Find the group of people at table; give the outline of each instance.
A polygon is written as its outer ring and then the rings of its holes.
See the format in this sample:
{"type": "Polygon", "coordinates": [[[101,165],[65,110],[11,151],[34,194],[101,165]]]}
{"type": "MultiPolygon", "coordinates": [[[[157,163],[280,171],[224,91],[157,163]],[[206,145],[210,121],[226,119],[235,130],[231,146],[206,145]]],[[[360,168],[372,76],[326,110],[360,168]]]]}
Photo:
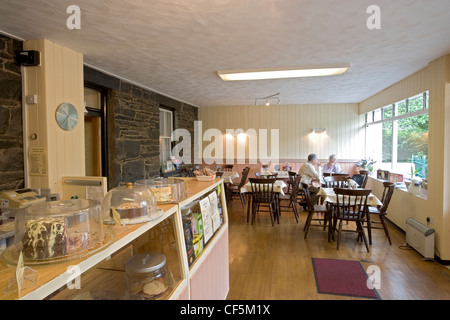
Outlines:
{"type": "MultiPolygon", "coordinates": [[[[318,195],[321,184],[321,174],[316,170],[315,166],[321,167],[316,154],[309,154],[308,157],[308,161],[299,170],[298,174],[301,178],[301,182],[307,184],[309,187],[309,189],[313,202],[316,203],[319,197],[318,195]]],[[[322,169],[322,173],[339,174],[344,173],[337,161],[336,155],[332,154],[329,158],[329,162],[324,165],[322,169]]]]}
{"type": "MultiPolygon", "coordinates": [[[[295,181],[299,181],[303,189],[307,191],[307,202],[300,202],[305,210],[309,212],[305,227],[305,239],[312,220],[323,220],[325,225],[329,220],[328,232],[330,237],[334,238],[334,230],[338,230],[338,224],[336,220],[340,218],[337,245],[338,249],[343,220],[352,221],[356,221],[358,237],[363,239],[367,249],[369,252],[368,242],[365,235],[363,224],[366,222],[369,234],[369,243],[372,244],[372,237],[371,233],[372,225],[369,215],[373,213],[376,214],[385,215],[385,211],[381,207],[388,204],[381,201],[371,194],[371,190],[356,188],[360,185],[352,179],[345,175],[334,154],[329,157],[329,161],[325,165],[321,166],[316,154],[310,154],[307,161],[299,170],[295,181]],[[344,181],[348,187],[342,189],[326,188],[322,188],[325,179],[321,178],[326,174],[341,174],[343,180],[333,180],[336,181],[344,181]],[[315,213],[324,213],[325,217],[317,219],[312,218],[315,213]],[[324,205],[316,205],[322,196],[324,205]],[[366,211],[367,206],[373,206],[375,210],[366,211]],[[337,208],[337,214],[333,213],[335,211],[330,208],[337,208]],[[338,202],[342,202],[344,206],[340,207],[338,202]]],[[[280,200],[285,199],[290,201],[296,218],[298,223],[298,216],[295,204],[297,200],[295,192],[283,199],[281,195],[284,184],[278,186],[277,205],[278,209],[276,211],[280,210],[280,200]]],[[[251,189],[246,185],[244,192],[249,194],[249,203],[247,207],[247,223],[249,220],[251,198],[249,192],[254,192],[261,189],[254,188],[251,178],[250,181],[251,189]]],[[[381,222],[390,243],[390,238],[382,216],[381,217],[381,222]]],[[[253,217],[259,209],[259,205],[252,207],[253,217]]],[[[272,180],[273,191],[275,191],[274,184],[276,177],[272,180]]],[[[279,212],[274,214],[278,220],[279,212]]],[[[273,226],[272,209],[271,210],[272,227],[273,226]]],[[[391,196],[394,187],[390,186],[391,190],[391,196]]],[[[263,176],[269,176],[272,174],[268,173],[263,176]]],[[[264,182],[258,182],[265,186],[264,182]]]]}

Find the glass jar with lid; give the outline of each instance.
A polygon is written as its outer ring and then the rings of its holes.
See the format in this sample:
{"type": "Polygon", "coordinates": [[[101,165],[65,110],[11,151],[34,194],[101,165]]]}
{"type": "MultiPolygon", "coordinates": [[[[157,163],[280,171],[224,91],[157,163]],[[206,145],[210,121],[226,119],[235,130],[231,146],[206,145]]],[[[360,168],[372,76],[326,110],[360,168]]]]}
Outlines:
{"type": "Polygon", "coordinates": [[[110,224],[114,224],[115,222],[113,218],[114,212],[120,215],[121,222],[124,224],[134,224],[141,223],[156,219],[165,213],[162,210],[157,208],[156,200],[152,192],[148,188],[127,183],[126,185],[115,188],[109,191],[105,197],[102,204],[102,210],[105,223],[110,224]]]}
{"type": "Polygon", "coordinates": [[[173,287],[174,283],[173,275],[166,264],[166,257],[164,254],[157,252],[148,252],[150,253],[139,254],[128,259],[125,265],[126,269],[126,281],[128,293],[130,296],[139,295],[145,299],[152,300],[162,297],[169,289],[173,287]]]}
{"type": "Polygon", "coordinates": [[[144,186],[150,189],[155,196],[157,203],[161,204],[170,203],[176,203],[180,202],[186,198],[186,188],[184,179],[174,178],[155,178],[153,179],[147,179],[136,181],[136,184],[144,186]]]}

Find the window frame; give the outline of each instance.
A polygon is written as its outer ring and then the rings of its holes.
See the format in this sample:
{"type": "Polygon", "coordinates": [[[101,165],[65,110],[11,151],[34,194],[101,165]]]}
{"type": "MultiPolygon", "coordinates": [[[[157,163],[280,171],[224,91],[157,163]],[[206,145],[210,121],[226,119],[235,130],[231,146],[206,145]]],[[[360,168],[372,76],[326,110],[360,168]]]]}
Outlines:
{"type": "MultiPolygon", "coordinates": [[[[397,126],[399,121],[404,119],[427,115],[429,116],[429,91],[425,91],[425,92],[415,95],[403,100],[396,102],[391,105],[387,105],[383,107],[370,111],[366,115],[366,128],[368,127],[377,125],[385,123],[392,122],[393,130],[397,126]],[[409,101],[414,98],[419,97],[421,94],[423,98],[423,107],[421,111],[410,112],[409,107],[409,101]],[[406,102],[406,113],[398,116],[398,105],[405,102],[406,102]],[[390,118],[384,118],[384,109],[388,108],[393,107],[392,114],[394,115],[390,118]],[[381,120],[376,121],[368,122],[368,118],[371,117],[373,121],[374,119],[375,112],[381,110],[381,120]]],[[[393,144],[392,156],[391,154],[392,159],[390,169],[392,173],[394,170],[394,166],[399,163],[397,161],[398,151],[396,145],[398,144],[393,141],[392,146],[393,144]]],[[[397,136],[393,134],[392,140],[397,136]]],[[[405,181],[409,178],[404,177],[405,181]]],[[[367,142],[367,136],[366,138],[366,144],[367,142]]],[[[367,151],[367,145],[366,148],[367,151]]]]}
{"type": "Polygon", "coordinates": [[[169,140],[169,157],[172,156],[172,149],[171,151],[172,145],[172,136],[174,129],[174,111],[173,109],[162,106],[160,108],[159,106],[159,111],[160,121],[161,119],[161,112],[163,112],[171,115],[171,122],[170,120],[171,128],[171,134],[172,135],[168,136],[161,135],[162,132],[166,132],[161,126],[161,120],[160,123],[159,133],[160,147],[160,163],[161,165],[166,161],[169,159],[163,160],[162,158],[162,154],[161,145],[162,139],[167,140],[169,140]]]}

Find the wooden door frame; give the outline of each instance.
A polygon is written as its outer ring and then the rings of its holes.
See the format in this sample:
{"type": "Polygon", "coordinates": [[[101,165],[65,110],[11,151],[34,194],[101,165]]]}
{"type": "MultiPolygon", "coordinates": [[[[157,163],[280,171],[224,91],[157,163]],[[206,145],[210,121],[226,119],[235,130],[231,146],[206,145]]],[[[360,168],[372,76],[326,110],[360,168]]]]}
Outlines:
{"type": "Polygon", "coordinates": [[[97,109],[86,107],[87,112],[86,116],[95,116],[101,118],[101,176],[109,178],[108,157],[108,140],[107,115],[108,93],[108,88],[98,85],[88,81],[84,81],[84,87],[95,90],[99,91],[101,94],[101,109],[97,109]]]}

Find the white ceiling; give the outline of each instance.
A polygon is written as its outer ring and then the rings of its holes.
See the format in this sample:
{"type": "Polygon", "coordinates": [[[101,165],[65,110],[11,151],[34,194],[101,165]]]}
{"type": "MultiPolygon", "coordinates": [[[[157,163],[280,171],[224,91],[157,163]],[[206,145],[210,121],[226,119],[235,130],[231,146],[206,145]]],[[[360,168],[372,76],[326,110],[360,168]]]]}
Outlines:
{"type": "Polygon", "coordinates": [[[192,0],[68,0],[0,0],[0,30],[25,39],[47,38],[85,54],[85,63],[129,80],[156,91],[197,106],[249,105],[254,103],[256,98],[280,92],[281,104],[348,103],[359,102],[421,69],[433,60],[450,52],[450,0],[192,0]],[[215,73],[220,70],[331,64],[333,63],[351,63],[351,68],[345,75],[333,77],[243,82],[224,82],[215,73]],[[367,7],[375,3],[381,7],[382,30],[370,30],[366,28],[367,7]],[[66,7],[76,3],[81,9],[81,30],[67,30],[66,25],[66,7]]]}

